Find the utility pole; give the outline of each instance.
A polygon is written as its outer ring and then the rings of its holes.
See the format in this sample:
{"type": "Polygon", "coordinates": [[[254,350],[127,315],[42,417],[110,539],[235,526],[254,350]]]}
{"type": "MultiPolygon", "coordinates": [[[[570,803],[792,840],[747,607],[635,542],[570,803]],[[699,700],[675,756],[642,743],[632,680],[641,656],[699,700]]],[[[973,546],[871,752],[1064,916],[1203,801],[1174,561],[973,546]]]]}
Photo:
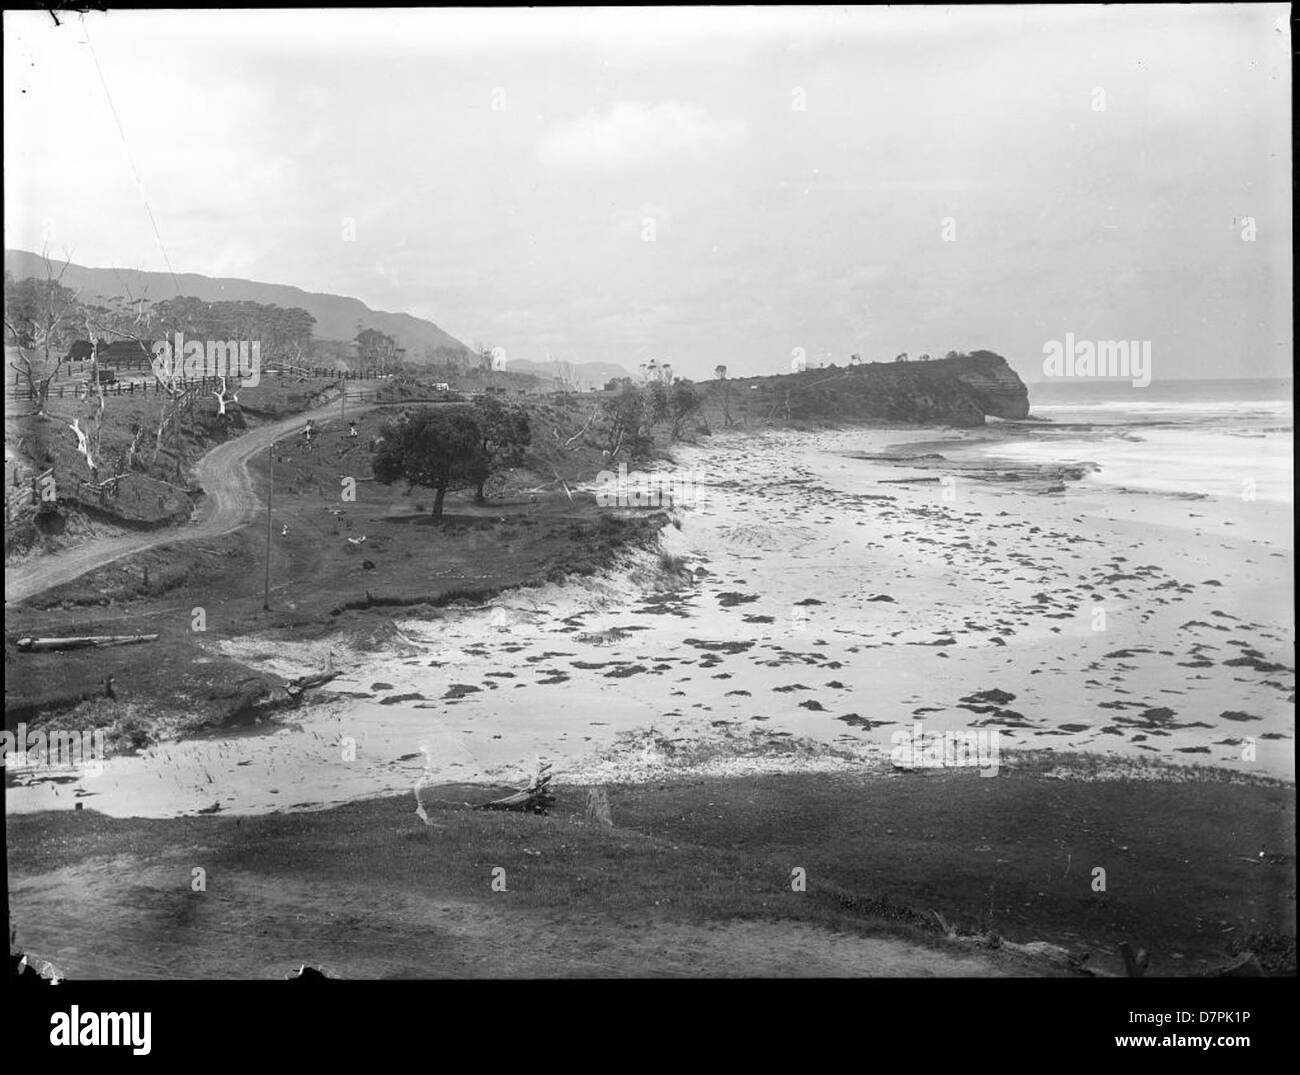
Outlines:
{"type": "Polygon", "coordinates": [[[272,527],[272,502],[275,441],[272,441],[268,449],[268,478],[267,501],[267,528],[265,574],[264,579],[264,610],[269,611],[269,586],[271,555],[272,527]]]}

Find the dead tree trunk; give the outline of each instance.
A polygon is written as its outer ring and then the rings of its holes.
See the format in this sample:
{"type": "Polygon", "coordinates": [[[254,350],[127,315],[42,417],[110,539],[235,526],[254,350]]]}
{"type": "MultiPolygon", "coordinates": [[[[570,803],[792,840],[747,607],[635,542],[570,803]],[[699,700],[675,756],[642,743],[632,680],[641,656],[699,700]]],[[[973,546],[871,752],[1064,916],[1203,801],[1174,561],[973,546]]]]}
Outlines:
{"type": "Polygon", "coordinates": [[[586,816],[588,820],[608,826],[613,826],[611,808],[607,792],[604,787],[593,787],[588,789],[586,808],[586,816]]]}
{"type": "Polygon", "coordinates": [[[549,763],[540,763],[536,774],[525,788],[503,798],[483,805],[481,809],[494,810],[504,810],[544,814],[555,801],[555,796],[550,787],[551,776],[549,763]]]}

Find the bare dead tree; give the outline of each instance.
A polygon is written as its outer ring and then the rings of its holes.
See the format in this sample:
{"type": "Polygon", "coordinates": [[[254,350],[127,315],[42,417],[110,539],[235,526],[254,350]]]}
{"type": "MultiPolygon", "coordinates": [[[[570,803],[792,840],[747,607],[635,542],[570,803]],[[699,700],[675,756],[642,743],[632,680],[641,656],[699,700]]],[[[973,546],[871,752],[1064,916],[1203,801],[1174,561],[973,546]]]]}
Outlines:
{"type": "MultiPolygon", "coordinates": [[[[90,388],[94,389],[97,399],[93,412],[94,423],[93,434],[93,450],[95,459],[101,459],[102,427],[105,405],[105,394],[98,364],[99,356],[98,337],[93,329],[90,316],[86,314],[84,322],[88,339],[91,344],[91,377],[90,388]]],[[[91,457],[87,452],[87,461],[94,477],[95,467],[90,461],[91,457]]]]}
{"type": "Polygon", "coordinates": [[[127,471],[134,469],[139,446],[140,439],[143,433],[143,427],[137,422],[133,422],[131,427],[132,439],[125,453],[125,468],[127,471]]]}
{"type": "Polygon", "coordinates": [[[97,479],[97,467],[90,450],[87,432],[82,430],[79,426],[79,419],[75,419],[69,426],[77,438],[78,444],[77,451],[84,457],[92,479],[97,479]]]}
{"type": "MultiPolygon", "coordinates": [[[[174,458],[173,477],[179,481],[181,458],[177,442],[180,431],[179,416],[187,401],[191,406],[200,386],[186,383],[180,356],[174,355],[170,362],[152,361],[151,369],[163,398],[155,434],[152,462],[156,462],[165,447],[170,447],[174,458]]],[[[86,326],[92,342],[92,362],[93,382],[99,393],[101,415],[104,395],[98,368],[98,339],[104,334],[136,342],[144,349],[149,343],[136,333],[137,319],[143,320],[138,311],[133,317],[129,311],[100,309],[98,321],[87,314],[86,326]]],[[[137,432],[128,454],[131,465],[137,457],[139,436],[137,432]]],[[[131,303],[141,302],[131,297],[131,303]]]]}
{"type": "Polygon", "coordinates": [[[37,418],[47,419],[46,409],[50,386],[69,354],[62,352],[62,337],[75,316],[78,305],[78,294],[62,286],[62,279],[70,264],[70,257],[56,274],[47,253],[43,249],[42,258],[45,269],[45,281],[38,287],[37,306],[25,320],[19,311],[6,305],[4,325],[8,343],[15,349],[17,359],[9,365],[27,385],[29,396],[35,400],[37,418]]]}
{"type": "Polygon", "coordinates": [[[179,451],[176,443],[180,430],[179,416],[186,397],[190,394],[191,388],[184,382],[183,363],[178,356],[173,355],[171,362],[154,362],[151,367],[162,398],[154,446],[153,459],[154,463],[164,449],[165,442],[170,446],[174,459],[174,473],[179,476],[181,463],[179,451]]]}
{"type": "Polygon", "coordinates": [[[601,410],[598,404],[593,409],[586,422],[582,428],[575,434],[564,441],[564,447],[567,447],[580,437],[586,433],[601,410]]]}

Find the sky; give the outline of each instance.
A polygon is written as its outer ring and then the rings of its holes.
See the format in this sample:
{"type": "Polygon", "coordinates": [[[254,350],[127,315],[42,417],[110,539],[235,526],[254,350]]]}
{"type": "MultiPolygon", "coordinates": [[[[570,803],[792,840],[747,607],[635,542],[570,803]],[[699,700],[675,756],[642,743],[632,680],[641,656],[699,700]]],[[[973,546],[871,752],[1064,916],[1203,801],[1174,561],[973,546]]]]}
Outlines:
{"type": "Polygon", "coordinates": [[[5,12],[5,244],[91,265],[235,276],[358,297],[372,307],[425,316],[465,342],[503,347],[508,359],[671,363],[677,373],[704,379],[721,363],[734,376],[787,372],[798,354],[810,364],[984,348],[1003,354],[1026,380],[1039,380],[1049,340],[1150,340],[1153,378],[1289,376],[1292,350],[1290,31],[1285,5],[1041,7],[371,10],[75,13],[5,12]]]}

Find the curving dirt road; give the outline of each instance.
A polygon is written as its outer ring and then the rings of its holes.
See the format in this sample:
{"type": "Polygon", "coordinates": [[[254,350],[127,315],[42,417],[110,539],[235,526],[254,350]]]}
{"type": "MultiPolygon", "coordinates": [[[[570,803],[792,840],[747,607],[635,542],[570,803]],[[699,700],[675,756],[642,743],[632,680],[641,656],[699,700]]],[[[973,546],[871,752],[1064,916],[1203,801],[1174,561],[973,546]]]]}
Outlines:
{"type": "MultiPolygon", "coordinates": [[[[232,532],[251,520],[260,504],[254,491],[248,465],[250,458],[273,442],[305,425],[309,419],[320,426],[339,416],[335,402],[256,429],[212,449],[199,460],[196,469],[197,484],[206,492],[195,521],[185,527],[87,542],[82,545],[5,569],[5,605],[14,604],[117,560],[159,545],[220,536],[232,532]]],[[[349,402],[348,414],[352,416],[383,404],[349,402]]]]}

